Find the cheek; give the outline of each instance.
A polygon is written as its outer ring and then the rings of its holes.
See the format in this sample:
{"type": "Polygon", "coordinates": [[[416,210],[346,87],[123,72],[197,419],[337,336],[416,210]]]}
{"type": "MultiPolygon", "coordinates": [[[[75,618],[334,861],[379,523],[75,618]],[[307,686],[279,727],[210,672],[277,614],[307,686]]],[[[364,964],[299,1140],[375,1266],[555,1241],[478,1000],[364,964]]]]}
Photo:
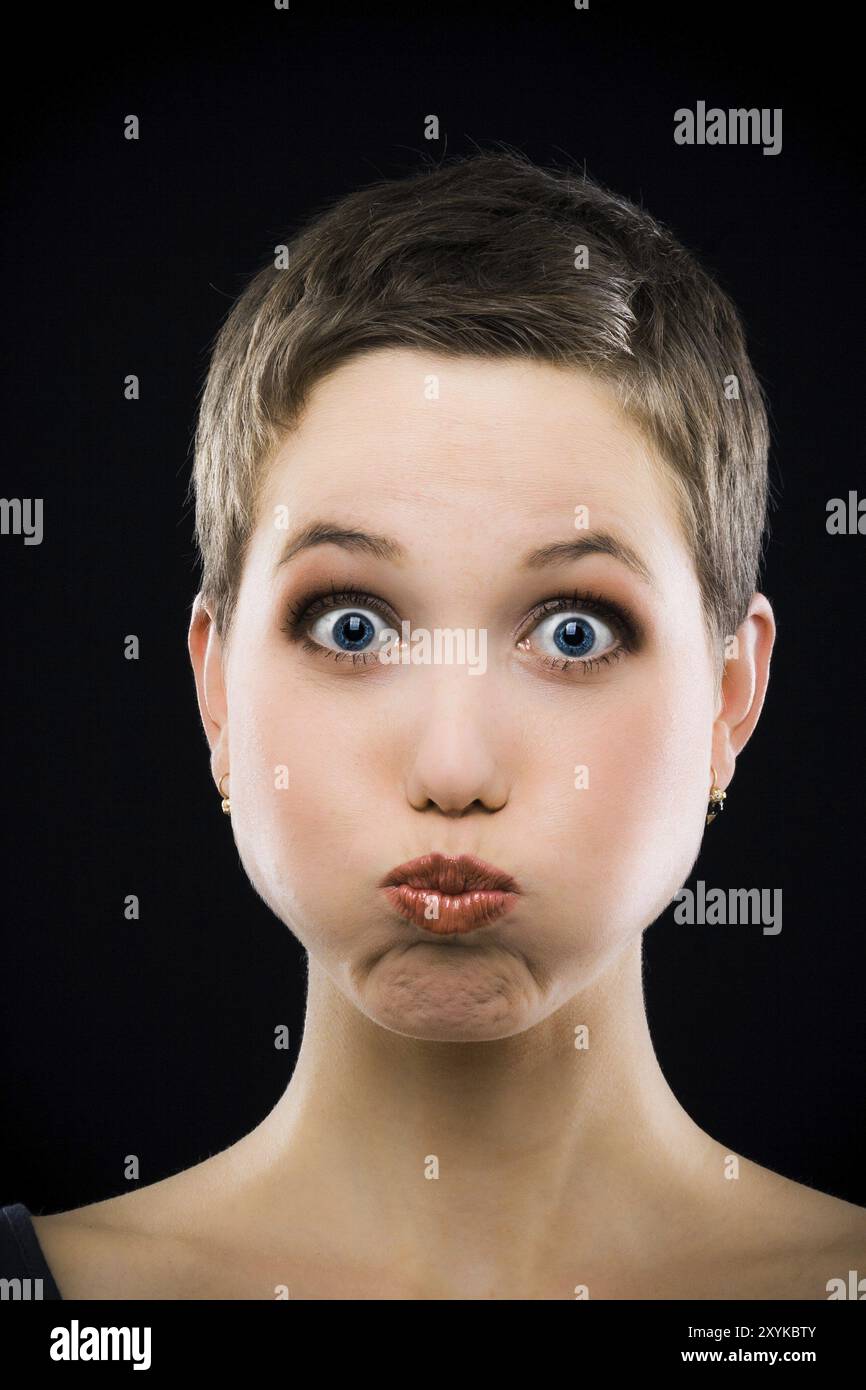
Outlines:
{"type": "Polygon", "coordinates": [[[346,679],[345,700],[328,693],[314,680],[295,677],[280,658],[271,664],[258,653],[243,668],[250,673],[236,681],[231,690],[229,741],[233,773],[231,784],[234,835],[245,867],[256,888],[282,917],[288,911],[294,921],[308,920],[310,904],[326,904],[338,896],[334,867],[346,870],[342,882],[351,894],[358,844],[370,822],[370,770],[372,739],[381,738],[381,721],[375,721],[374,701],[359,706],[346,679]]]}
{"type": "Polygon", "coordinates": [[[642,927],[660,913],[689,872],[700,845],[710,781],[709,754],[713,714],[713,690],[710,670],[671,662],[663,668],[647,669],[642,679],[621,688],[586,732],[591,783],[581,804],[580,827],[582,840],[592,857],[592,878],[604,900],[603,916],[609,923],[617,917],[642,927]]]}
{"type": "Polygon", "coordinates": [[[592,953],[642,929],[658,916],[687,876],[700,846],[710,780],[709,753],[713,713],[712,672],[684,652],[681,658],[635,663],[626,678],[574,692],[550,710],[532,754],[534,815],[522,818],[533,839],[526,852],[540,883],[559,885],[550,900],[560,925],[577,920],[582,930],[573,938],[592,953]]]}

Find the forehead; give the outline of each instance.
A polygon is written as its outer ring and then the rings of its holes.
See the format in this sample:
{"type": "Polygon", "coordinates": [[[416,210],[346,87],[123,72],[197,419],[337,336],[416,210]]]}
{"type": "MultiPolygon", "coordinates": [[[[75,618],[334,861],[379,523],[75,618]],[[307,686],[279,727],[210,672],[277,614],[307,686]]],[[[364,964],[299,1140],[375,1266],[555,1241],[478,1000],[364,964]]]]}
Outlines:
{"type": "Polygon", "coordinates": [[[392,532],[404,524],[409,539],[422,514],[426,531],[446,531],[458,543],[515,540],[540,523],[574,528],[577,507],[583,527],[614,529],[631,545],[647,553],[661,541],[682,546],[673,487],[667,467],[654,458],[647,442],[619,409],[609,389],[583,371],[526,360],[454,358],[415,349],[389,348],[366,353],[341,365],[315,386],[297,427],[286,437],[271,464],[261,502],[265,526],[278,504],[287,504],[293,517],[301,521],[324,515],[379,522],[386,512],[392,532]]]}

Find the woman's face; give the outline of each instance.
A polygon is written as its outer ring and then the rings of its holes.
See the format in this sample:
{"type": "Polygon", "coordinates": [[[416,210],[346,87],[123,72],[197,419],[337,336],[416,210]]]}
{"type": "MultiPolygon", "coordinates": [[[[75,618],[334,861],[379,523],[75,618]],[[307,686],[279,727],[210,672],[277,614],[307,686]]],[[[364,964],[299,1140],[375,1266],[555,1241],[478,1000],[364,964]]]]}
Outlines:
{"type": "Polygon", "coordinates": [[[388,1029],[422,1039],[479,1040],[509,1036],[538,1023],[593,980],[666,907],[694,864],[704,827],[716,706],[714,670],[693,564],[677,519],[672,482],[604,388],[582,373],[524,361],[460,359],[391,348],[356,357],[319,383],[299,424],[270,465],[227,648],[212,643],[207,704],[221,713],[212,739],[214,772],[229,771],[233,835],[254,888],[358,1010],[388,1029]],[[521,890],[513,911],[476,931],[444,935],[403,919],[379,885],[390,868],[431,852],[475,855],[513,876],[521,890]],[[381,662],[380,633],[406,623],[412,650],[418,629],[463,630],[468,658],[381,662]],[[388,539],[386,544],[324,542],[284,553],[313,522],[388,539]]]}

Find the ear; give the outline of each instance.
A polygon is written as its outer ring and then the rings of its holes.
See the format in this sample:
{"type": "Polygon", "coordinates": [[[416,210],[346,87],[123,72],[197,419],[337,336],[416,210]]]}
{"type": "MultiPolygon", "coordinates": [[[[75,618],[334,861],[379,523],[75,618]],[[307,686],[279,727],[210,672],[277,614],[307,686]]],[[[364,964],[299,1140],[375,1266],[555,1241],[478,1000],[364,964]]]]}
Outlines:
{"type": "Polygon", "coordinates": [[[721,685],[718,710],[713,728],[712,761],[716,771],[718,787],[724,789],[733,777],[736,758],[752,734],[761,712],[769,678],[770,662],[776,631],[773,611],[766,597],[760,593],[754,593],[746,617],[736,633],[731,656],[727,658],[721,685]]]}
{"type": "Polygon", "coordinates": [[[193,603],[187,643],[195,678],[198,705],[204,729],[211,751],[211,768],[215,783],[229,768],[227,702],[223,670],[223,650],[221,641],[211,614],[199,592],[193,603]]]}

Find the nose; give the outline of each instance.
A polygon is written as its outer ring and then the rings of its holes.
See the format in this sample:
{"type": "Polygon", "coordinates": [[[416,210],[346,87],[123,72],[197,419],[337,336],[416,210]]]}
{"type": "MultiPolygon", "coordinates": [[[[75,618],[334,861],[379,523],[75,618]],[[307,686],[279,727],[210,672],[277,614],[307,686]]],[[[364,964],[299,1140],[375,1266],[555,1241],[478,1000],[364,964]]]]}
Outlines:
{"type": "Polygon", "coordinates": [[[459,817],[474,811],[496,812],[508,802],[509,776],[505,762],[507,733],[491,702],[490,671],[472,679],[465,667],[434,671],[426,669],[427,698],[419,715],[419,732],[410,759],[406,787],[407,798],[414,809],[421,811],[434,809],[449,817],[459,817]]]}

